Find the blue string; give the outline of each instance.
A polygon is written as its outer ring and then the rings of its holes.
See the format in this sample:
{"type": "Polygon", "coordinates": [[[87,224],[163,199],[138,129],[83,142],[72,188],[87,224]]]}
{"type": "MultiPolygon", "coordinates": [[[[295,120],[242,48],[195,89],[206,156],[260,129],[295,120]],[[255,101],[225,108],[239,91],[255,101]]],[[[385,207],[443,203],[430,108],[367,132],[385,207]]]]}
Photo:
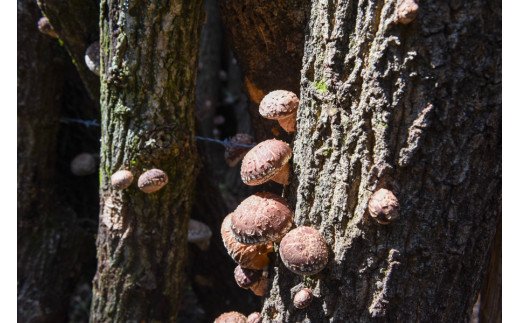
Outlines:
{"type": "MultiPolygon", "coordinates": [[[[214,143],[219,144],[225,147],[236,147],[251,148],[255,145],[246,144],[232,143],[229,139],[221,140],[216,139],[207,137],[195,136],[196,140],[210,142],[214,143]]],[[[85,125],[87,127],[99,127],[99,124],[96,119],[88,120],[72,118],[61,118],[59,122],[66,123],[77,123],[85,125]]]]}

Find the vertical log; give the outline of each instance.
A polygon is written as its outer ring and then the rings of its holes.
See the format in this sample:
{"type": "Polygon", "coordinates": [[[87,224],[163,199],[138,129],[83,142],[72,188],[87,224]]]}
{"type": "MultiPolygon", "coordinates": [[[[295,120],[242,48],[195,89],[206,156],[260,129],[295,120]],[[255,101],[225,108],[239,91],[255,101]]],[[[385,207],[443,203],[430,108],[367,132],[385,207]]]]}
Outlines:
{"type": "Polygon", "coordinates": [[[186,244],[187,228],[197,167],[196,147],[194,140],[195,121],[194,116],[195,92],[195,80],[200,29],[203,17],[202,1],[133,1],[103,0],[101,4],[101,101],[102,119],[101,178],[101,207],[98,240],[98,267],[94,283],[91,322],[157,321],[166,322],[174,321],[178,308],[187,248],[186,244]],[[146,194],[137,188],[136,182],[140,175],[152,168],[162,169],[169,176],[169,183],[156,193],[146,194]],[[118,169],[129,168],[135,176],[134,184],[121,192],[110,186],[110,176],[118,169]]]}

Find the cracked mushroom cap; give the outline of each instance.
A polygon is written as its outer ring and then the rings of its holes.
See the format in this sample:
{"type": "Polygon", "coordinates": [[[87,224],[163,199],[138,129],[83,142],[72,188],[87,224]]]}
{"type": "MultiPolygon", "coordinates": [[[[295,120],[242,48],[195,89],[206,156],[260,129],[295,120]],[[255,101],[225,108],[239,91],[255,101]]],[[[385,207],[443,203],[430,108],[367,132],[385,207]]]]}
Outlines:
{"type": "Polygon", "coordinates": [[[376,191],[370,198],[368,205],[369,213],[378,223],[383,224],[388,224],[393,221],[399,217],[399,210],[400,206],[397,197],[389,190],[383,188],[376,191]]]}
{"type": "Polygon", "coordinates": [[[217,318],[215,319],[214,323],[247,323],[247,317],[242,314],[238,312],[232,311],[234,312],[227,312],[222,314],[217,318]]]}
{"type": "Polygon", "coordinates": [[[248,288],[255,283],[260,279],[262,275],[262,271],[260,270],[255,270],[244,268],[243,268],[239,265],[234,269],[234,274],[235,280],[240,287],[246,289],[248,288]]]}
{"type": "Polygon", "coordinates": [[[296,293],[293,299],[293,303],[296,308],[301,309],[308,307],[312,302],[313,296],[312,291],[308,288],[304,288],[302,289],[296,293]]]}
{"type": "Polygon", "coordinates": [[[138,180],[138,186],[140,190],[146,193],[152,193],[158,191],[168,183],[168,178],[167,174],[163,171],[159,169],[150,169],[141,175],[138,180]]]}
{"type": "Polygon", "coordinates": [[[269,260],[268,253],[272,252],[273,246],[271,242],[262,244],[250,245],[243,244],[237,241],[231,231],[231,220],[232,212],[224,220],[221,227],[221,233],[223,242],[226,249],[231,258],[243,268],[260,270],[269,264],[269,260]]]}
{"type": "Polygon", "coordinates": [[[279,242],[282,238],[291,228],[293,224],[292,220],[293,213],[286,201],[275,194],[268,192],[260,192],[252,195],[244,200],[236,209],[231,217],[231,229],[237,241],[244,244],[256,244],[270,241],[275,242],[279,242]]]}
{"type": "Polygon", "coordinates": [[[262,322],[262,318],[260,313],[258,312],[252,312],[247,318],[247,323],[260,323],[262,322]]]}
{"type": "Polygon", "coordinates": [[[225,153],[225,160],[229,167],[234,167],[238,164],[251,148],[245,146],[251,146],[255,145],[254,138],[248,134],[242,133],[238,133],[229,140],[229,146],[226,146],[225,153]]]}
{"type": "Polygon", "coordinates": [[[302,226],[292,230],[284,236],[280,244],[279,250],[281,259],[287,268],[293,272],[300,275],[312,275],[318,273],[327,265],[328,259],[328,248],[325,240],[318,230],[307,226],[302,226]]]}
{"type": "Polygon", "coordinates": [[[210,239],[212,236],[212,232],[209,226],[202,222],[196,220],[190,219],[188,227],[188,242],[197,244],[197,245],[201,250],[205,250],[209,247],[210,239]]]}
{"type": "Polygon", "coordinates": [[[131,184],[132,183],[134,178],[132,173],[128,170],[120,170],[116,172],[111,176],[111,183],[112,187],[118,190],[122,190],[128,188],[131,184]]]}
{"type": "Polygon", "coordinates": [[[260,143],[250,150],[244,157],[241,167],[241,178],[246,185],[259,185],[271,180],[272,180],[283,185],[288,185],[289,167],[289,161],[292,156],[292,150],[288,144],[283,141],[274,139],[270,139],[260,143]]]}
{"type": "Polygon", "coordinates": [[[292,92],[284,90],[275,90],[265,96],[260,103],[259,108],[260,114],[265,118],[279,121],[281,127],[289,133],[295,132],[296,120],[296,114],[299,103],[298,97],[292,92]]]}
{"type": "Polygon", "coordinates": [[[81,153],[74,158],[71,162],[70,168],[72,173],[77,176],[85,176],[93,174],[96,172],[96,160],[92,154],[88,153],[81,153]]]}
{"type": "Polygon", "coordinates": [[[85,62],[87,66],[92,72],[98,76],[100,76],[100,46],[99,41],[95,41],[88,47],[85,53],[85,62]]]}

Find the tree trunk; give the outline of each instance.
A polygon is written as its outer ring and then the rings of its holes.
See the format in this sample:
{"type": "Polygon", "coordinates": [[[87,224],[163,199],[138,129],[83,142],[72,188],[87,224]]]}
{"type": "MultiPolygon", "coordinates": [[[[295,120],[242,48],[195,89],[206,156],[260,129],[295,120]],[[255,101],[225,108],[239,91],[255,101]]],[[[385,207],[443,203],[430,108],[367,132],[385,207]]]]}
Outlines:
{"type": "MultiPolygon", "coordinates": [[[[60,113],[63,108],[68,108],[72,100],[65,93],[74,91],[78,85],[71,72],[75,73],[64,50],[56,42],[38,31],[37,23],[42,14],[34,1],[18,1],[17,15],[18,19],[18,158],[18,261],[17,265],[18,281],[18,322],[66,322],[71,293],[83,274],[89,272],[85,264],[94,259],[93,252],[94,240],[83,220],[88,217],[87,212],[81,214],[76,212],[75,207],[68,198],[76,196],[68,191],[70,178],[69,161],[64,154],[71,148],[58,140],[60,131],[60,113]]],[[[80,105],[85,104],[85,96],[79,91],[73,101],[80,105]]],[[[74,191],[84,193],[80,188],[74,191]]]]}
{"type": "Polygon", "coordinates": [[[250,100],[249,108],[256,139],[260,141],[276,136],[282,135],[287,141],[288,138],[281,129],[276,121],[268,120],[261,117],[258,111],[258,106],[262,98],[271,91],[279,89],[289,90],[299,94],[299,79],[304,40],[304,26],[306,15],[307,1],[301,0],[260,2],[248,0],[224,0],[219,3],[223,22],[235,54],[244,74],[244,81],[250,100]]]}
{"type": "Polygon", "coordinates": [[[98,268],[94,282],[91,322],[155,321],[166,322],[174,321],[178,308],[187,248],[186,243],[187,227],[196,175],[197,163],[194,130],[195,78],[200,28],[203,16],[202,1],[117,1],[107,0],[101,2],[101,97],[102,119],[101,180],[101,207],[98,240],[98,268]],[[146,194],[137,188],[137,179],[146,169],[160,168],[170,177],[170,183],[156,193],[146,194]],[[110,177],[116,170],[129,168],[135,176],[134,183],[127,190],[117,191],[110,186],[110,177]]]}
{"type": "Polygon", "coordinates": [[[87,48],[95,41],[99,40],[99,0],[70,0],[66,1],[56,0],[37,0],[38,4],[45,15],[49,20],[53,28],[58,35],[61,42],[67,50],[91,98],[97,103],[99,100],[99,77],[89,70],[86,65],[84,56],[87,48]]]}
{"type": "Polygon", "coordinates": [[[304,279],[288,271],[279,259],[271,271],[272,283],[270,294],[263,307],[263,316],[266,321],[359,322],[461,322],[467,319],[480,287],[489,248],[496,229],[501,191],[501,52],[501,5],[499,1],[421,1],[417,19],[408,25],[397,23],[397,1],[362,0],[358,1],[312,1],[311,15],[307,27],[301,81],[301,95],[294,149],[293,172],[290,197],[295,205],[295,221],[298,226],[309,225],[320,229],[330,248],[329,263],[321,273],[304,279]],[[378,224],[367,215],[367,203],[372,193],[379,188],[391,189],[401,202],[400,218],[387,225],[378,224]],[[292,294],[304,285],[311,288],[316,297],[310,307],[301,311],[292,306],[292,294]]]}

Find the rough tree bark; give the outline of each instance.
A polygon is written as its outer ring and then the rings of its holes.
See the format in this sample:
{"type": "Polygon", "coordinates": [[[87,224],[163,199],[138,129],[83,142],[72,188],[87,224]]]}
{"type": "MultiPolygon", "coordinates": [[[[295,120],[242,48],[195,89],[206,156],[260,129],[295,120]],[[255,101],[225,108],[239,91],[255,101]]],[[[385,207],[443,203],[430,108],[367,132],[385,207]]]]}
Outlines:
{"type": "MultiPolygon", "coordinates": [[[[18,19],[18,156],[18,261],[17,265],[18,281],[18,322],[66,322],[70,295],[85,269],[85,263],[92,259],[93,237],[84,230],[82,222],[82,215],[75,212],[74,207],[66,195],[70,159],[63,154],[68,148],[59,149],[60,111],[71,102],[64,93],[71,90],[77,86],[76,80],[71,75],[74,71],[65,52],[56,41],[40,33],[37,28],[37,23],[42,14],[34,1],[18,1],[17,15],[18,19]],[[65,163],[65,173],[60,167],[65,163]]],[[[76,103],[84,104],[83,98],[80,93],[75,99],[76,103]]]]}
{"type": "Polygon", "coordinates": [[[301,97],[294,151],[291,197],[295,207],[295,224],[314,226],[322,232],[330,248],[330,260],[325,270],[314,276],[303,279],[289,272],[278,259],[271,273],[272,285],[262,313],[266,321],[409,322],[461,322],[467,319],[480,287],[486,263],[485,259],[495,232],[501,193],[500,119],[501,115],[501,5],[499,1],[421,1],[418,17],[409,26],[396,23],[397,1],[362,0],[358,1],[313,1],[306,34],[301,83],[301,97]],[[401,206],[401,217],[387,227],[367,218],[367,201],[377,188],[388,188],[398,196],[401,206]],[[310,287],[316,296],[311,306],[304,310],[294,309],[291,297],[302,284],[310,287]]]}
{"type": "Polygon", "coordinates": [[[117,1],[107,0],[101,2],[101,97],[102,119],[101,179],[101,208],[98,241],[98,268],[94,282],[91,322],[155,321],[166,322],[173,321],[178,308],[186,253],[187,225],[191,207],[193,186],[196,175],[196,147],[194,141],[194,122],[195,78],[200,28],[203,16],[202,1],[117,1]],[[147,195],[139,190],[135,182],[144,170],[158,167],[168,174],[171,182],[158,192],[147,195]],[[125,167],[131,168],[135,177],[134,184],[122,192],[111,189],[110,176],[116,171],[125,167]]]}
{"type": "Polygon", "coordinates": [[[99,77],[90,71],[86,65],[84,57],[86,50],[90,44],[99,39],[99,0],[71,0],[67,1],[55,0],[37,0],[38,4],[42,11],[48,19],[65,47],[69,53],[73,63],[78,71],[84,85],[92,99],[96,102],[96,106],[99,99],[99,88],[100,86],[99,77]]]}

